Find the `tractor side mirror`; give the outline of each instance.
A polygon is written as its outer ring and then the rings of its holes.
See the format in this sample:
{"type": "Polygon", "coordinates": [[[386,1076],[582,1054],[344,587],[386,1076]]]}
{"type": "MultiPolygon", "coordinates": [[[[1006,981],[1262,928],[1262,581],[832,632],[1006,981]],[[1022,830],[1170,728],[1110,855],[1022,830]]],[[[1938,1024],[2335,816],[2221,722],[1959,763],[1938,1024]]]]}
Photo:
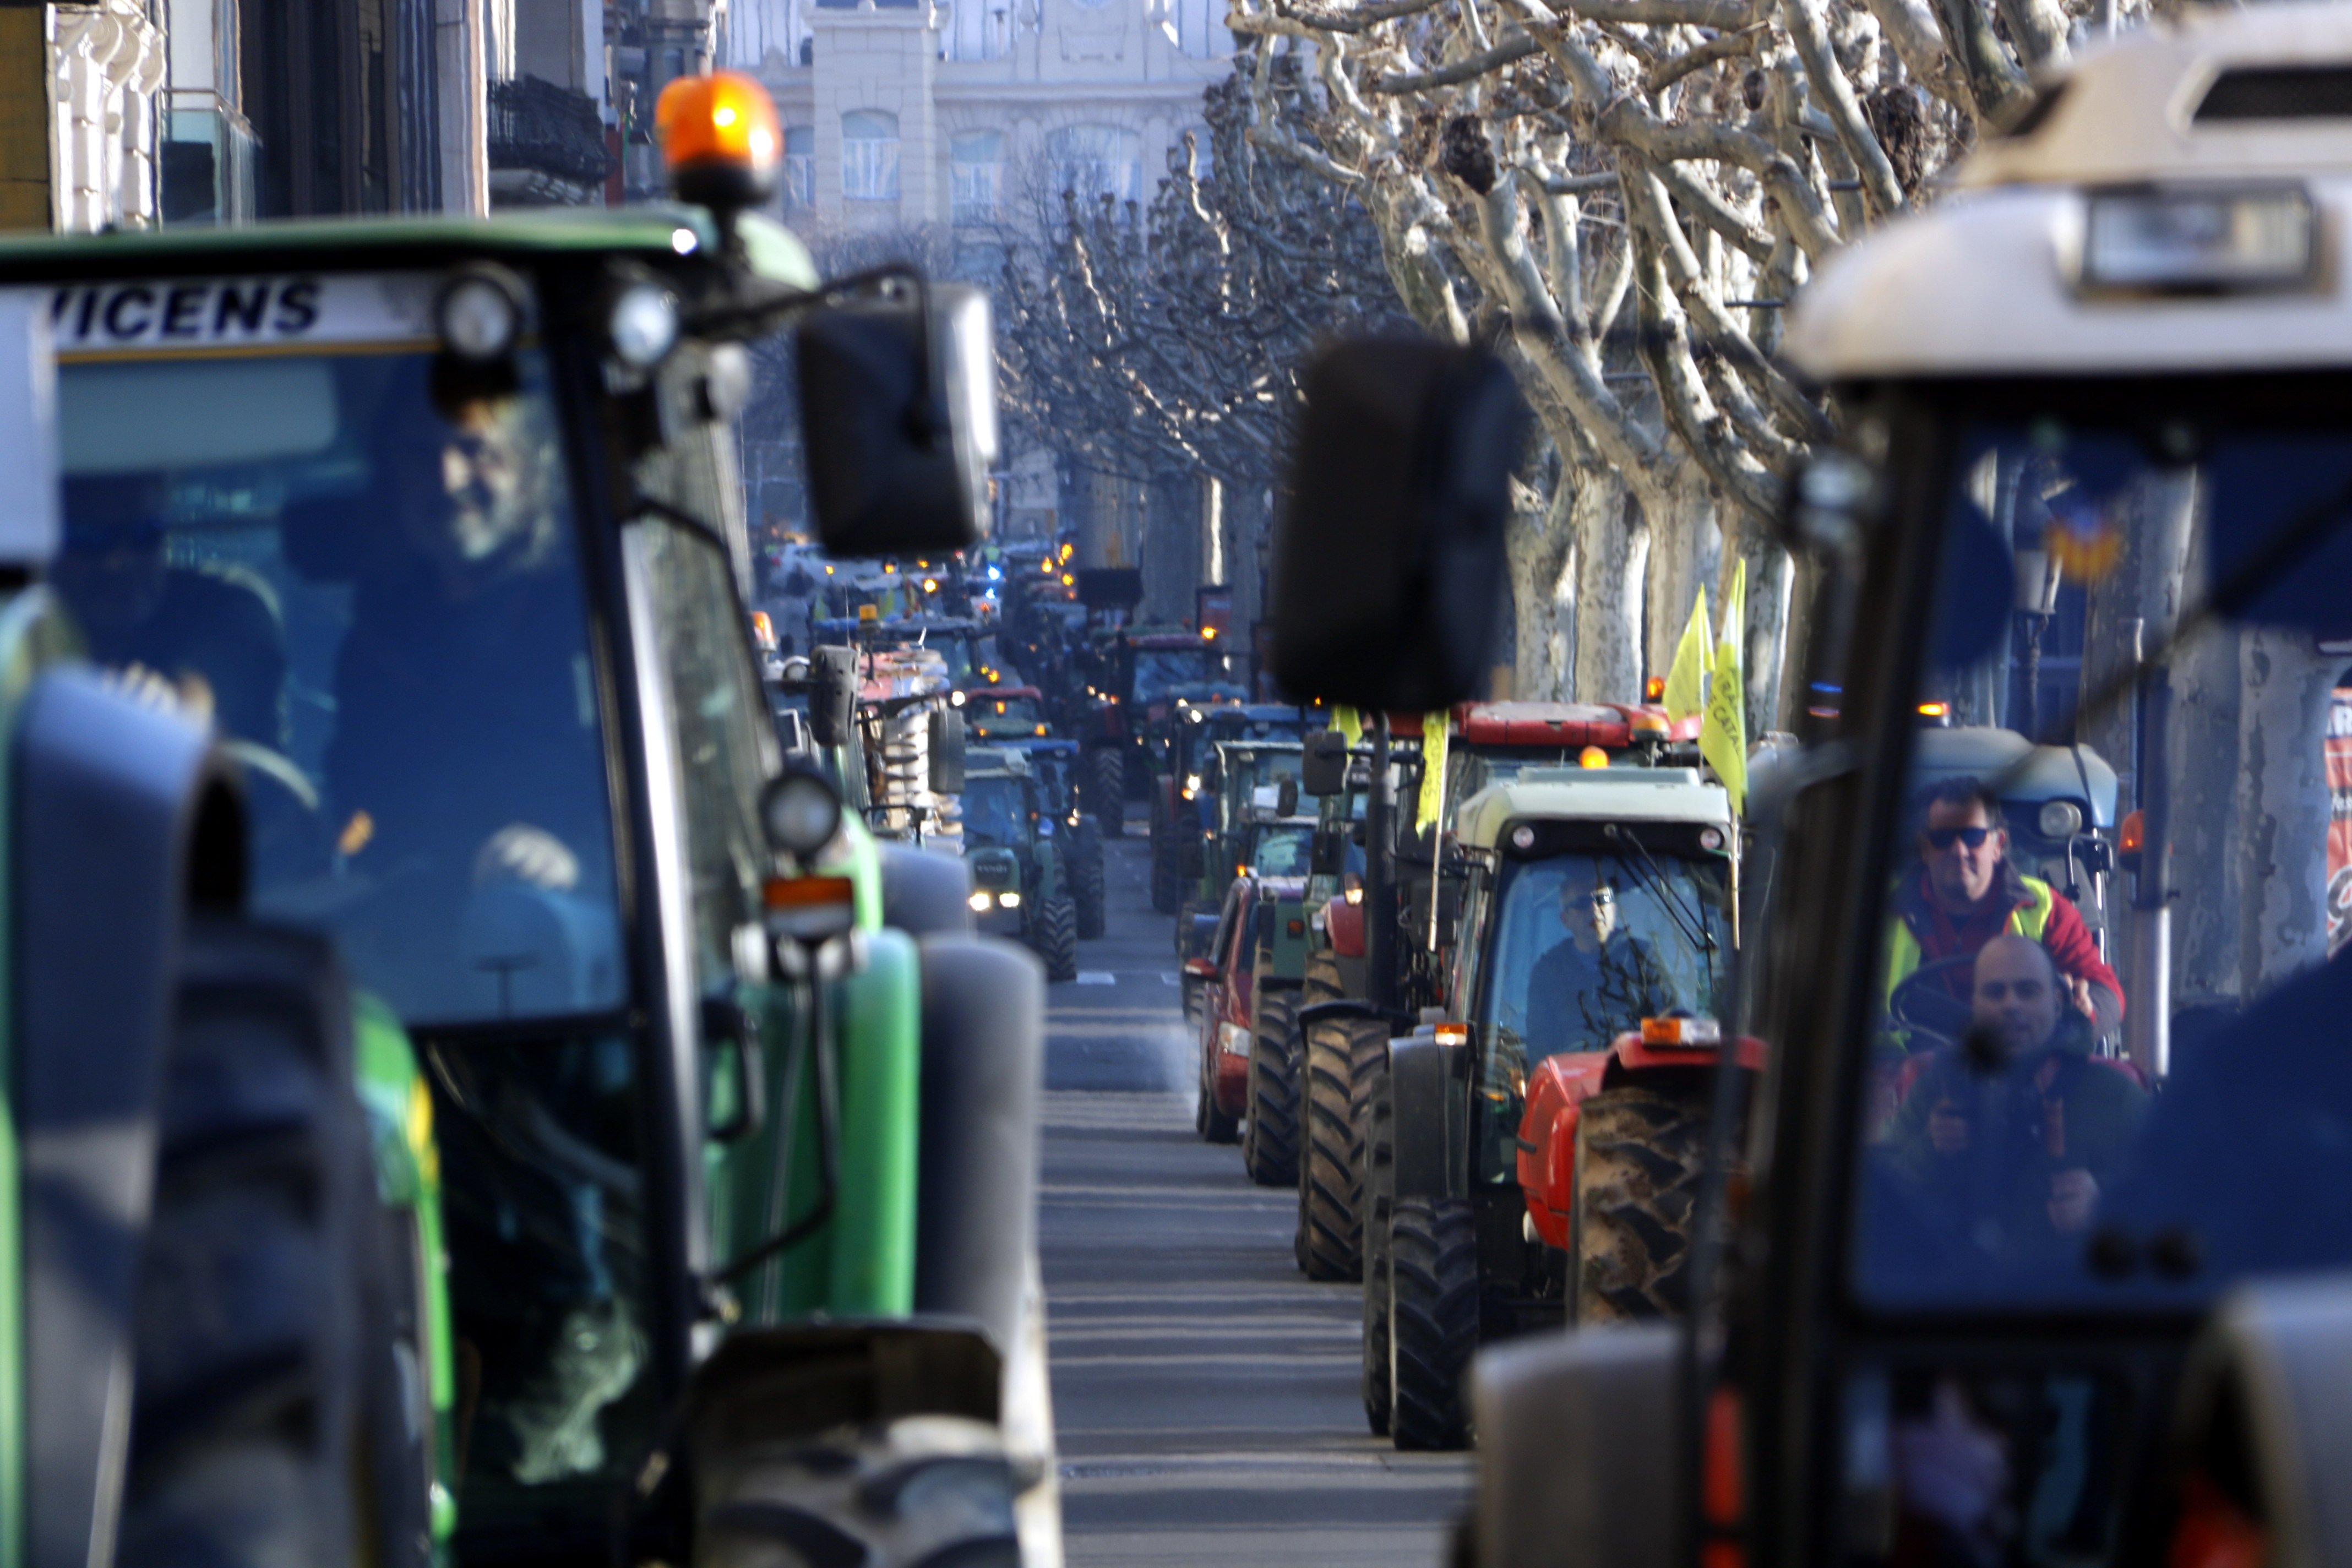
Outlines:
{"type": "Polygon", "coordinates": [[[1319,798],[1340,795],[1345,789],[1349,758],[1346,736],[1333,730],[1309,733],[1305,738],[1299,785],[1305,795],[1319,798]]]}
{"type": "Polygon", "coordinates": [[[1381,338],[1341,342],[1324,353],[1307,372],[1304,417],[1290,471],[1291,505],[1276,533],[1273,571],[1274,674],[1285,692],[1370,709],[1423,711],[1467,699],[1485,669],[1502,584],[1509,478],[1523,456],[1529,415],[1506,365],[1487,352],[1426,340],[1381,338]]]}
{"type": "Polygon", "coordinates": [[[829,748],[846,744],[853,726],[857,686],[857,650],[845,647],[824,647],[814,649],[811,661],[812,689],[809,703],[810,731],[818,745],[829,748]]]}
{"type": "Polygon", "coordinates": [[[1300,781],[1295,777],[1287,777],[1279,781],[1276,793],[1276,815],[1287,818],[1297,815],[1300,794],[1300,781]]]}
{"type": "Polygon", "coordinates": [[[929,789],[935,795],[960,795],[964,787],[966,734],[960,718],[948,708],[935,708],[929,715],[928,742],[929,789]]]}
{"type": "Polygon", "coordinates": [[[987,295],[967,285],[935,284],[854,300],[810,314],[795,334],[811,503],[824,547],[836,557],[954,552],[976,543],[989,517],[988,475],[998,456],[993,338],[987,295]]]}
{"type": "Polygon", "coordinates": [[[1196,956],[1185,959],[1182,967],[1183,973],[1189,977],[1204,981],[1214,982],[1219,976],[1219,967],[1212,958],[1196,956]]]}

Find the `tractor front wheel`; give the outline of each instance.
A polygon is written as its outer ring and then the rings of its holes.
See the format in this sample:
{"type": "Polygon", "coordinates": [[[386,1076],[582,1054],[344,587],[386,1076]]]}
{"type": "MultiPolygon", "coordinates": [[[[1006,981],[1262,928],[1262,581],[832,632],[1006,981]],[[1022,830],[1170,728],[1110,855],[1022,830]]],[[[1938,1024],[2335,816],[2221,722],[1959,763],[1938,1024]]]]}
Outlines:
{"type": "Polygon", "coordinates": [[[1261,985],[1253,1012],[1252,1052],[1248,1076],[1248,1123],[1243,1142],[1244,1165],[1253,1182],[1265,1186],[1292,1186],[1298,1179],[1298,1060],[1294,1021],[1298,994],[1286,987],[1270,989],[1261,985]]]}
{"type": "Polygon", "coordinates": [[[1393,1206],[1393,1104],[1385,1091],[1386,1064],[1384,1057],[1371,1071],[1370,1090],[1365,1094],[1362,1278],[1362,1334],[1360,1392],[1371,1436],[1390,1436],[1393,1402],[1391,1335],[1391,1218],[1393,1206]]]}
{"type": "Polygon", "coordinates": [[[1388,1269],[1390,1279],[1392,1409],[1391,1434],[1397,1448],[1408,1450],[1459,1449],[1469,1444],[1464,1382],[1478,1337],[1477,1253],[1474,1213],[1466,1198],[1397,1199],[1391,1217],[1388,1269]]]}
{"type": "Polygon", "coordinates": [[[1311,1280],[1347,1280],[1360,1279],[1363,1226],[1363,1130],[1359,1079],[1372,1055],[1385,1053],[1387,1029],[1379,1020],[1349,1019],[1321,1021],[1307,1031],[1302,1079],[1306,1126],[1300,1162],[1300,1205],[1297,1248],[1299,1265],[1311,1280]]]}
{"type": "Polygon", "coordinates": [[[1687,1268],[1693,1226],[1706,1152],[1708,1118],[1704,1088],[1676,1095],[1635,1085],[1601,1090],[1585,1102],[1577,1131],[1572,1321],[1582,1324],[1679,1318],[1687,1309],[1687,1268]]]}
{"type": "Polygon", "coordinates": [[[1097,940],[1105,935],[1107,928],[1107,900],[1105,869],[1098,843],[1082,847],[1092,851],[1074,858],[1072,871],[1073,892],[1076,908],[1077,933],[1081,940],[1097,940]]]}
{"type": "Polygon", "coordinates": [[[1045,900],[1038,910],[1035,929],[1035,949],[1045,968],[1049,982],[1065,983],[1076,980],[1077,970],[1077,912],[1071,899],[1059,895],[1045,900]]]}
{"type": "Polygon", "coordinates": [[[1124,815],[1126,793],[1125,760],[1119,747],[1109,746],[1097,749],[1089,759],[1094,810],[1101,832],[1108,837],[1119,837],[1125,835],[1124,815]]]}

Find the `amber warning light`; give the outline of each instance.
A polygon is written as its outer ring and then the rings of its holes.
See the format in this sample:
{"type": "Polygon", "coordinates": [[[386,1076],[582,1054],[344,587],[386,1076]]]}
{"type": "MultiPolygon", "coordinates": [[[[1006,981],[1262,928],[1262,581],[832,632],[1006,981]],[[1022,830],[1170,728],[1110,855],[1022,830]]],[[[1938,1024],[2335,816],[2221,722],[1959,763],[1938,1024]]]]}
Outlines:
{"type": "Polygon", "coordinates": [[[754,79],[739,72],[721,72],[674,79],[662,91],[656,108],[656,130],[671,188],[677,198],[729,213],[761,203],[774,195],[781,164],[782,140],[774,108],[764,89],[754,79]]]}

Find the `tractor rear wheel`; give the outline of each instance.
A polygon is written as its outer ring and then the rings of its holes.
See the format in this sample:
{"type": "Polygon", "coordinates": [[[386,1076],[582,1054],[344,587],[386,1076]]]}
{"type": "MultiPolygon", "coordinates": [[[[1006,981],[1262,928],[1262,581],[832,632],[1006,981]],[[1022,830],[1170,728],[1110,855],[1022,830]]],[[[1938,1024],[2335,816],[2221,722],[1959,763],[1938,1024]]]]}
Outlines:
{"type": "Polygon", "coordinates": [[[1261,983],[1253,1010],[1252,1054],[1248,1077],[1248,1122],[1243,1143],[1244,1166],[1253,1182],[1265,1186],[1294,1185],[1298,1179],[1298,1056],[1294,1021],[1298,994],[1288,987],[1268,988],[1261,983]]]}
{"type": "Polygon", "coordinates": [[[1094,811],[1101,832],[1109,838],[1125,836],[1124,813],[1126,794],[1125,760],[1120,749],[1115,746],[1099,747],[1089,759],[1094,811]]]}
{"type": "Polygon", "coordinates": [[[1391,1268],[1390,1258],[1391,1220],[1393,1205],[1393,1105],[1386,1092],[1385,1057],[1370,1071],[1365,1119],[1362,1280],[1362,1353],[1360,1392],[1370,1430],[1374,1436],[1389,1436],[1393,1405],[1390,1310],[1391,1268]]]}
{"type": "Polygon", "coordinates": [[[1183,883],[1178,866],[1175,827],[1154,821],[1150,837],[1151,862],[1150,879],[1150,898],[1154,911],[1163,914],[1175,914],[1183,901],[1183,883]]]}
{"type": "Polygon", "coordinates": [[[1302,1079],[1306,1126],[1300,1158],[1300,1215],[1297,1247],[1300,1266],[1311,1280],[1348,1280],[1360,1278],[1364,1123],[1360,1115],[1360,1069],[1373,1045],[1384,1055],[1387,1031],[1381,1021],[1351,1018],[1319,1022],[1307,1031],[1302,1079]]]}
{"type": "Polygon", "coordinates": [[[1107,931],[1107,900],[1105,869],[1098,841],[1091,845],[1081,844],[1081,852],[1072,858],[1072,881],[1077,918],[1077,934],[1081,940],[1098,940],[1107,931]]]}
{"type": "Polygon", "coordinates": [[[1687,1267],[1692,1230],[1707,1147],[1708,1115],[1704,1089],[1677,1094],[1638,1086],[1604,1089],[1584,1102],[1577,1130],[1572,1321],[1590,1324],[1680,1317],[1687,1309],[1687,1267]]]}
{"type": "Polygon", "coordinates": [[[1077,971],[1077,917],[1075,904],[1068,897],[1058,895],[1045,900],[1039,909],[1036,928],[1036,950],[1045,966],[1048,982],[1066,983],[1076,979],[1077,971]]]}
{"type": "Polygon", "coordinates": [[[1390,1276],[1392,1408],[1391,1436],[1399,1450],[1458,1449],[1469,1444],[1464,1382],[1478,1337],[1477,1249],[1473,1209],[1466,1198],[1397,1199],[1391,1219],[1388,1271],[1390,1276]]]}
{"type": "Polygon", "coordinates": [[[325,942],[228,920],[198,917],[189,923],[161,1097],[153,1201],[138,1284],[128,1467],[116,1562],[127,1568],[228,1562],[265,1565],[350,1561],[416,1565],[428,1558],[423,1382],[404,1375],[398,1358],[393,1225],[377,1196],[371,1131],[352,1086],[349,999],[325,942]]]}

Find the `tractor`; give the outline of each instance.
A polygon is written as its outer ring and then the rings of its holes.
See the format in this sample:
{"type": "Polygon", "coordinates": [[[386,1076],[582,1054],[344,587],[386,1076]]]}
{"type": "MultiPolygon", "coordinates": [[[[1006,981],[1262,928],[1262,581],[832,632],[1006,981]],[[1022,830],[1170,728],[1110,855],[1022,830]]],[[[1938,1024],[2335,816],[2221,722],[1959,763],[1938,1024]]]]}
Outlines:
{"type": "Polygon", "coordinates": [[[1107,930],[1107,879],[1099,826],[1091,814],[1080,809],[1077,773],[1084,756],[1076,742],[1050,737],[1005,742],[1006,748],[1028,755],[1046,810],[1056,820],[1055,837],[1060,839],[1067,856],[1072,896],[1076,907],[1077,936],[1082,940],[1099,940],[1107,930]]]}
{"type": "Polygon", "coordinates": [[[1166,744],[1178,700],[1240,701],[1244,692],[1226,674],[1230,655],[1213,640],[1181,629],[1119,628],[1098,634],[1079,663],[1087,679],[1071,730],[1087,746],[1090,806],[1108,836],[1123,836],[1125,803],[1146,794],[1166,744]]]}
{"type": "Polygon", "coordinates": [[[967,753],[961,800],[965,855],[971,877],[971,906],[982,931],[1017,939],[1036,952],[1051,982],[1073,981],[1076,976],[1078,916],[1066,848],[1075,834],[1052,807],[1027,752],[1010,747],[974,747],[967,753]]]}
{"type": "Polygon", "coordinates": [[[1467,1440],[1461,1382],[1476,1346],[1563,1322],[1655,1316],[1685,1306],[1689,1227],[1706,1148],[1709,1090],[1735,956],[1730,909],[1734,826],[1726,792],[1688,769],[1627,767],[1526,770],[1470,797],[1456,817],[1454,839],[1468,868],[1444,987],[1448,1016],[1393,1040],[1370,1112],[1369,1180],[1363,1395],[1369,1424],[1403,1448],[1458,1448],[1467,1440]]]}
{"type": "MultiPolygon", "coordinates": [[[[677,205],[495,219],[273,225],[0,243],[0,278],[37,299],[56,336],[63,526],[50,590],[111,680],[206,718],[247,782],[242,884],[255,916],[333,941],[358,994],[413,1043],[440,1169],[445,1266],[454,1370],[448,1447],[457,1563],[737,1560],[821,1535],[883,1563],[953,1549],[977,1560],[1052,1562],[1057,1535],[1032,1214],[1042,988],[1027,956],[971,935],[962,868],[950,859],[878,849],[820,769],[784,768],[740,600],[749,563],[729,426],[748,391],[747,342],[793,328],[819,530],[836,557],[968,543],[978,525],[992,424],[982,302],[897,269],[828,287],[792,237],[751,212],[778,177],[774,113],[753,82],[681,78],[662,110],[677,205]]],[[[244,1420],[245,1405],[209,1391],[185,1419],[244,1420]]],[[[339,1333],[374,1335],[364,1314],[338,1308],[339,1333]]]]}

